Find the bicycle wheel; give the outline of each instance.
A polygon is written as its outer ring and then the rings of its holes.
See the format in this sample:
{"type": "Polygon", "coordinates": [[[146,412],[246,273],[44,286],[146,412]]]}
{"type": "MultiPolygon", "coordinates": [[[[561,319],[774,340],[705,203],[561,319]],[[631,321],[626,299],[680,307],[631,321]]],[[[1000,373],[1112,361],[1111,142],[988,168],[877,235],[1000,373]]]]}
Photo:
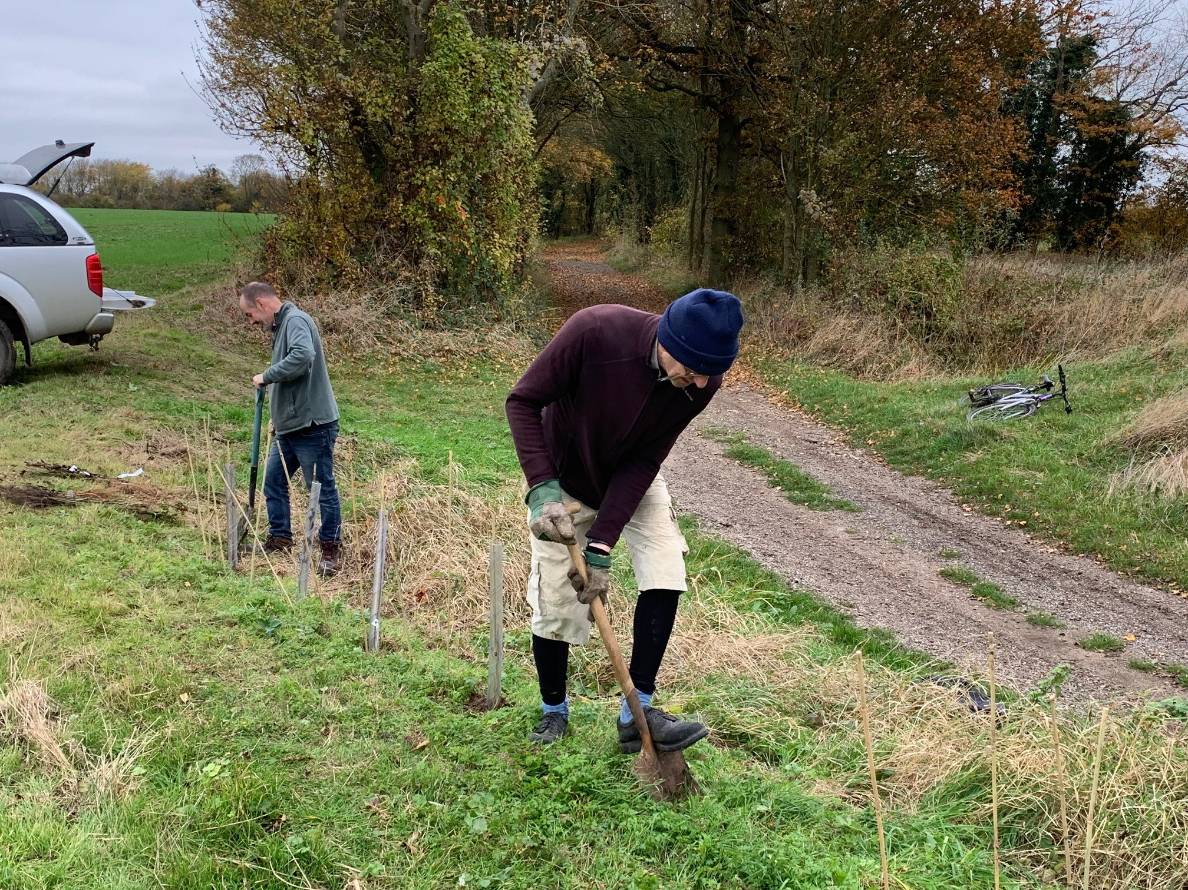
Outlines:
{"type": "Polygon", "coordinates": [[[998,422],[1020,419],[1034,415],[1038,410],[1039,402],[1033,399],[1012,399],[1008,398],[987,406],[973,409],[967,414],[967,421],[972,422],[981,420],[998,422]]]}

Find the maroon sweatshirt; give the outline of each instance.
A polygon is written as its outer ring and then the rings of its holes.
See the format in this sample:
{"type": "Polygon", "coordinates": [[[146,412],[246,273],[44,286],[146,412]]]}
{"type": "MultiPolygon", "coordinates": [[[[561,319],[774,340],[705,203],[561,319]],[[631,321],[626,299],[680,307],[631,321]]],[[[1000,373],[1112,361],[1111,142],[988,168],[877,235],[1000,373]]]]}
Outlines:
{"type": "Polygon", "coordinates": [[[721,384],[721,376],[711,377],[707,387],[680,389],[658,379],[661,374],[651,363],[660,316],[619,305],[598,305],[575,312],[530,366],[507,398],[506,409],[515,447],[529,487],[556,477],[567,493],[599,512],[587,537],[613,547],[680,433],[704,409],[721,384]]]}

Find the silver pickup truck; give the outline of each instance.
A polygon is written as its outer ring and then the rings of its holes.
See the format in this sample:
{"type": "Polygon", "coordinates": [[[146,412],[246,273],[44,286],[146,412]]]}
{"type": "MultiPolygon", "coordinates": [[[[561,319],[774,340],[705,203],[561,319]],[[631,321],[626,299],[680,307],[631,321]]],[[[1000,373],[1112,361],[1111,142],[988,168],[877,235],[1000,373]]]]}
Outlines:
{"type": "Polygon", "coordinates": [[[154,300],[104,286],[102,265],[93,239],[79,223],[49,197],[30,188],[61,160],[89,156],[94,143],[56,143],[32,150],[11,163],[0,163],[0,385],[8,381],[16,369],[16,343],[23,344],[25,365],[31,364],[31,345],[56,336],[66,344],[98,346],[99,341],[113,329],[115,312],[152,307],[154,300]]]}

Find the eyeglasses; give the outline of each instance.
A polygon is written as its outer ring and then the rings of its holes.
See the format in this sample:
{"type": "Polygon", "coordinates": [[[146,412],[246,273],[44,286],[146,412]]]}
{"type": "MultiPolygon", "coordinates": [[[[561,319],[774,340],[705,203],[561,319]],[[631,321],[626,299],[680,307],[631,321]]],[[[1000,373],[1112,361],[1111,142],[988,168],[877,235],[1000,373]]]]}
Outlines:
{"type": "Polygon", "coordinates": [[[668,382],[672,383],[683,382],[688,385],[677,387],[686,397],[689,401],[693,402],[693,396],[689,389],[695,386],[697,377],[707,376],[705,375],[698,375],[684,366],[678,366],[683,369],[678,373],[659,376],[657,382],[668,382]]]}
{"type": "Polygon", "coordinates": [[[657,382],[668,382],[686,380],[692,383],[698,378],[701,377],[708,379],[709,375],[699,374],[683,366],[679,366],[682,370],[678,372],[660,376],[657,382]]]}

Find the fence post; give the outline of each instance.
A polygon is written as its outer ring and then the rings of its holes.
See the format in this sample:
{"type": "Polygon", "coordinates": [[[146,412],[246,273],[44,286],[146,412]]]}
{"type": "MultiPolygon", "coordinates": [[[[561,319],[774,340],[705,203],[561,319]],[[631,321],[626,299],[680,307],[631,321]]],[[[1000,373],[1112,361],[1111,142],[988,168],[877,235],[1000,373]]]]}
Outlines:
{"type": "Polygon", "coordinates": [[[299,559],[298,595],[301,599],[308,595],[308,587],[312,561],[312,544],[315,532],[315,520],[319,504],[321,483],[314,480],[309,490],[309,503],[305,518],[303,539],[299,559]]]}
{"type": "Polygon", "coordinates": [[[499,706],[501,698],[501,688],[503,668],[503,547],[501,542],[493,541],[490,548],[489,565],[490,612],[489,663],[489,672],[486,705],[489,710],[499,706]]]}
{"type": "Polygon", "coordinates": [[[386,564],[387,540],[387,527],[386,508],[381,507],[377,525],[377,536],[370,611],[365,648],[368,653],[378,653],[380,646],[380,611],[386,564]]]}

